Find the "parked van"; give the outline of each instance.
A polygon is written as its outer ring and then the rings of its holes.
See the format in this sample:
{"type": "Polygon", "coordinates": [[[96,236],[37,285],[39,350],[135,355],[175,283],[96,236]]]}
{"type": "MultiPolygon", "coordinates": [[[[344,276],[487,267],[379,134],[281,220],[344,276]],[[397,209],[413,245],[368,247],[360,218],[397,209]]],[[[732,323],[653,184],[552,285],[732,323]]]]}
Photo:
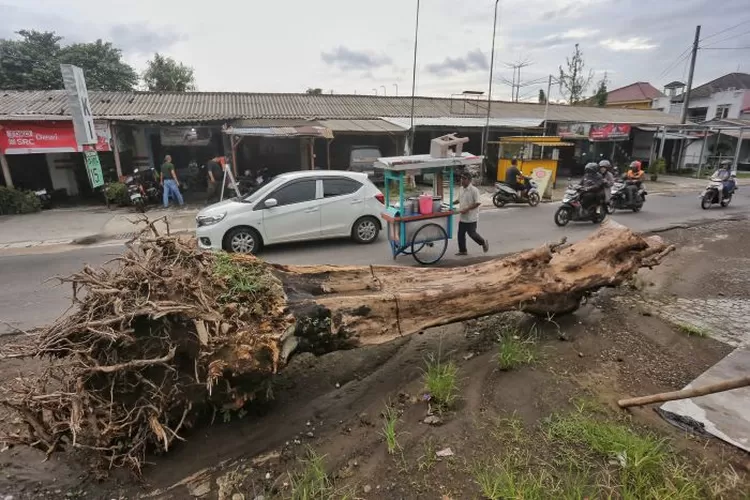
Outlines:
{"type": "Polygon", "coordinates": [[[383,156],[379,148],[375,146],[352,146],[350,153],[349,170],[355,172],[363,173],[367,174],[369,179],[374,182],[381,182],[385,179],[383,171],[379,169],[375,169],[374,165],[377,159],[383,156]]]}

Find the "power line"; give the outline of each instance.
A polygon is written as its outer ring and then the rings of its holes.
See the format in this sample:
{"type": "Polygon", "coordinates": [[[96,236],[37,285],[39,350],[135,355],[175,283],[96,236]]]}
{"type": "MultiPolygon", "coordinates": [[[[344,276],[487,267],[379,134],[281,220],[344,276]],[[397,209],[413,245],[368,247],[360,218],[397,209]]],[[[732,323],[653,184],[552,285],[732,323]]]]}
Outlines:
{"type": "Polygon", "coordinates": [[[745,20],[735,25],[729,27],[707,36],[700,40],[704,41],[719,35],[736,28],[746,23],[750,22],[750,18],[749,20],[745,20]]]}
{"type": "Polygon", "coordinates": [[[750,49],[750,46],[746,46],[744,47],[715,47],[701,48],[701,50],[746,50],[750,49]]]}
{"type": "Polygon", "coordinates": [[[750,34],[750,30],[737,34],[718,40],[707,45],[706,47],[709,47],[725,41],[729,40],[749,34],[750,34]]]}
{"type": "Polygon", "coordinates": [[[657,80],[660,79],[670,73],[674,68],[678,67],[679,64],[690,56],[690,52],[692,48],[692,45],[686,48],[666,69],[662,71],[657,78],[657,80]]]}

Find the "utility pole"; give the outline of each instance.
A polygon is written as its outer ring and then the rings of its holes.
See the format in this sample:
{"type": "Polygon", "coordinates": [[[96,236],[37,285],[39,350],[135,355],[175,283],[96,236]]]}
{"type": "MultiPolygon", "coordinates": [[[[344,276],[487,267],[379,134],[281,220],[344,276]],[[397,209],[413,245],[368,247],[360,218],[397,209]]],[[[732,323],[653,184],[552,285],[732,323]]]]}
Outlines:
{"type": "Polygon", "coordinates": [[[409,146],[409,155],[413,154],[413,148],[415,136],[414,122],[415,104],[416,79],[417,61],[418,39],[419,20],[420,0],[417,0],[416,5],[414,45],[413,63],[412,86],[411,100],[410,123],[409,146]]]}
{"type": "MultiPolygon", "coordinates": [[[[513,78],[510,84],[511,86],[511,102],[518,102],[520,94],[520,88],[523,86],[521,80],[521,69],[530,65],[534,63],[528,60],[520,60],[515,63],[505,63],[505,66],[513,69],[513,78]],[[516,71],[518,75],[516,78],[516,71]]],[[[508,80],[503,80],[506,82],[508,80]]]]}
{"type": "Polygon", "coordinates": [[[690,96],[692,88],[693,78],[700,38],[701,27],[699,24],[696,28],[694,41],[692,51],[691,60],[686,91],[683,101],[683,106],[681,116],[681,124],[685,124],[687,120],[687,116],[689,108],[690,96]]]}
{"type": "Polygon", "coordinates": [[[494,8],[493,27],[493,35],[491,49],[490,65],[488,89],[488,94],[486,120],[485,127],[482,138],[481,153],[484,158],[483,159],[481,167],[481,172],[482,180],[484,180],[486,168],[487,154],[487,147],[489,140],[489,135],[492,99],[493,76],[495,53],[495,48],[497,21],[498,9],[499,0],[496,0],[494,8]]]}

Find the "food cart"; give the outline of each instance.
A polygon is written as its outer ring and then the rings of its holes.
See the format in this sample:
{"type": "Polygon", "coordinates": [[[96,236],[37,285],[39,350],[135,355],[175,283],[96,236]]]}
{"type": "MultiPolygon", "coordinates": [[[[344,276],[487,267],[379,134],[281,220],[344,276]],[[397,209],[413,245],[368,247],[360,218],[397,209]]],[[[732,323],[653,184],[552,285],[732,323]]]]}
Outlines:
{"type": "Polygon", "coordinates": [[[375,167],[383,170],[385,179],[385,197],[388,207],[381,217],[387,222],[387,232],[394,260],[400,255],[411,255],[419,264],[428,265],[436,263],[444,256],[453,233],[453,209],[455,170],[480,165],[483,157],[461,152],[459,147],[457,152],[450,152],[444,157],[437,157],[430,154],[381,158],[377,160],[375,167]],[[410,198],[405,196],[405,186],[408,175],[433,174],[433,194],[410,198]],[[398,204],[391,204],[392,185],[396,184],[398,191],[398,204]],[[448,182],[447,200],[443,196],[446,178],[448,182]]]}
{"type": "Polygon", "coordinates": [[[551,171],[551,181],[554,186],[556,179],[560,147],[574,147],[573,143],[562,141],[560,136],[510,136],[500,138],[500,140],[489,142],[499,145],[497,172],[497,180],[504,183],[506,170],[510,167],[512,158],[516,158],[518,162],[518,167],[524,175],[531,176],[533,170],[541,168],[551,171]]]}

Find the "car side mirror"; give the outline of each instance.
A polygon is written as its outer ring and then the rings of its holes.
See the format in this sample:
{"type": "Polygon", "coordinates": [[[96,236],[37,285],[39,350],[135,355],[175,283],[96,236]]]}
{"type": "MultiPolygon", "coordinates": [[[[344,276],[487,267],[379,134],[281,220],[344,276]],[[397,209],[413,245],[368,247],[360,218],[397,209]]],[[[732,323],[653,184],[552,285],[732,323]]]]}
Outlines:
{"type": "Polygon", "coordinates": [[[270,198],[265,200],[264,204],[266,208],[272,208],[277,206],[278,205],[278,201],[277,200],[273,198],[270,198]]]}

